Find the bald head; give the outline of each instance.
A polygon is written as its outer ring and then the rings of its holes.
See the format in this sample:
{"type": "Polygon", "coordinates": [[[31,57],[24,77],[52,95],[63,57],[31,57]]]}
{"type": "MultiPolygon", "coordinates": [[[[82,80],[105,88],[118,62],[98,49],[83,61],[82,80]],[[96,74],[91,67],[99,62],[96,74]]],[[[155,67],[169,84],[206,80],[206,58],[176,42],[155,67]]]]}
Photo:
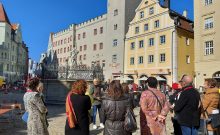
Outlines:
{"type": "Polygon", "coordinates": [[[182,80],[185,84],[186,85],[192,85],[193,83],[193,78],[191,76],[185,75],[187,76],[184,76],[182,80]]]}

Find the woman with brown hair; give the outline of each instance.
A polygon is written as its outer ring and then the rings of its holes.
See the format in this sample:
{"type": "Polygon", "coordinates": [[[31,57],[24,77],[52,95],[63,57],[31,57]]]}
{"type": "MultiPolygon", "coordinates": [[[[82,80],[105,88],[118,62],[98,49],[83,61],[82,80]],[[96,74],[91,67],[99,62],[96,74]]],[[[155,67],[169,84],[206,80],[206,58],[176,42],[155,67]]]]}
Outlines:
{"type": "Polygon", "coordinates": [[[91,104],[90,97],[86,95],[85,95],[87,88],[87,82],[84,80],[79,80],[75,82],[74,82],[72,86],[72,90],[68,93],[66,100],[66,112],[67,118],[65,128],[65,135],[89,135],[89,114],[88,112],[91,108],[91,104]]]}
{"type": "MultiPolygon", "coordinates": [[[[215,110],[219,112],[219,103],[220,97],[218,92],[218,88],[215,86],[217,86],[217,82],[216,80],[212,78],[207,78],[209,79],[205,79],[204,85],[205,91],[205,93],[202,99],[202,103],[203,107],[205,113],[204,114],[203,112],[201,116],[203,119],[204,117],[207,118],[209,117],[206,115],[209,115],[213,113],[214,111],[215,110]],[[205,114],[205,117],[204,115],[205,114]]],[[[213,129],[211,125],[212,124],[208,124],[207,126],[208,134],[211,135],[217,135],[217,129],[213,129]]]]}
{"type": "Polygon", "coordinates": [[[39,89],[42,85],[39,79],[40,78],[33,78],[28,81],[28,86],[27,91],[24,95],[24,103],[26,112],[28,112],[27,129],[28,135],[49,135],[47,128],[46,117],[47,109],[43,102],[43,101],[40,95],[43,89],[39,89]]]}
{"type": "Polygon", "coordinates": [[[106,97],[103,98],[101,108],[102,106],[101,116],[104,121],[105,126],[104,129],[104,135],[125,135],[132,134],[130,133],[124,129],[124,125],[126,110],[128,106],[128,97],[125,97],[124,94],[123,89],[120,83],[116,81],[112,81],[109,86],[106,97]]]}

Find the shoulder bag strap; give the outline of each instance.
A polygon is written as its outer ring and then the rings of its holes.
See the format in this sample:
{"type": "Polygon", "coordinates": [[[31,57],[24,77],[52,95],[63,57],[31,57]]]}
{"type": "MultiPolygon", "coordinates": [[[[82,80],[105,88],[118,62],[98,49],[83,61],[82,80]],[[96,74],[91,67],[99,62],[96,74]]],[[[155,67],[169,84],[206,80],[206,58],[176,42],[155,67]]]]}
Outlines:
{"type": "Polygon", "coordinates": [[[161,111],[163,107],[162,106],[162,105],[157,96],[153,91],[148,89],[156,98],[160,106],[160,111],[161,111]]]}
{"type": "MultiPolygon", "coordinates": [[[[207,112],[205,108],[204,110],[203,104],[201,100],[201,99],[200,97],[200,101],[202,112],[202,114],[206,119],[208,116],[208,112],[207,112]],[[205,116],[205,114],[206,114],[206,115],[205,116]],[[206,116],[207,114],[207,117],[206,116]]],[[[208,108],[210,104],[206,107],[208,108]]]]}

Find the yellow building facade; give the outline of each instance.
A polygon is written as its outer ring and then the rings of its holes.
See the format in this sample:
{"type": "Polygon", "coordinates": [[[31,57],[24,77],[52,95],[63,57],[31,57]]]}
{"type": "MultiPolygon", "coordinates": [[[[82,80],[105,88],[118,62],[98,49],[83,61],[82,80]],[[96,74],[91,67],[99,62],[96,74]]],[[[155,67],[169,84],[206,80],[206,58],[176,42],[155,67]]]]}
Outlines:
{"type": "Polygon", "coordinates": [[[167,83],[171,85],[173,82],[177,82],[182,76],[184,74],[194,75],[194,57],[193,53],[194,49],[193,32],[193,22],[189,20],[185,17],[169,9],[169,0],[166,1],[164,5],[159,4],[159,1],[151,0],[142,0],[139,6],[136,10],[136,14],[134,18],[129,25],[129,30],[126,36],[125,49],[124,75],[133,78],[136,83],[139,83],[140,78],[144,76],[148,77],[151,76],[159,76],[164,79],[165,79],[167,83]]]}

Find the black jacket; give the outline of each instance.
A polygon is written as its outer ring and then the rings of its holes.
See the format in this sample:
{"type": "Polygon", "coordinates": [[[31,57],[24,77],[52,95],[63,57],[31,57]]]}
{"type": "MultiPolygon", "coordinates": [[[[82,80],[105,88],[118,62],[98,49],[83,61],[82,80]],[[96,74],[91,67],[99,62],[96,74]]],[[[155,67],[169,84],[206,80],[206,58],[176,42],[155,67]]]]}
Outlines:
{"type": "Polygon", "coordinates": [[[104,97],[102,101],[102,107],[101,116],[104,121],[105,124],[104,135],[126,135],[130,134],[128,132],[124,130],[124,125],[125,115],[127,107],[129,107],[129,103],[128,97],[123,96],[117,100],[112,99],[109,97],[104,97]]]}
{"type": "Polygon", "coordinates": [[[199,127],[200,115],[200,109],[199,105],[200,99],[200,95],[198,91],[192,86],[186,86],[188,87],[184,87],[182,92],[181,93],[179,98],[176,102],[175,105],[174,110],[177,115],[177,118],[178,122],[181,126],[194,127],[199,127]]]}

